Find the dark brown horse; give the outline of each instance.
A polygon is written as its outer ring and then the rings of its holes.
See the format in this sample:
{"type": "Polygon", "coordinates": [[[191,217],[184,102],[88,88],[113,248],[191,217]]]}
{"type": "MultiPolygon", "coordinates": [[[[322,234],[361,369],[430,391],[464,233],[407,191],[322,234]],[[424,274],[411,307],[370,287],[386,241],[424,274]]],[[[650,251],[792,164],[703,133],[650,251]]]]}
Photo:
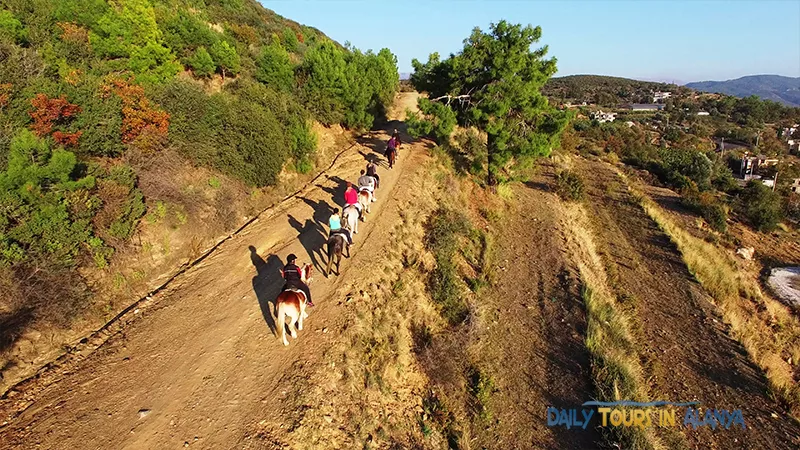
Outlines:
{"type": "Polygon", "coordinates": [[[395,164],[397,150],[395,149],[387,149],[386,154],[388,161],[390,170],[392,167],[393,169],[394,162],[395,164]]]}
{"type": "Polygon", "coordinates": [[[346,257],[350,258],[350,249],[348,244],[347,246],[346,238],[340,234],[334,234],[327,240],[327,252],[328,260],[326,269],[324,274],[326,278],[330,272],[334,257],[336,257],[336,275],[338,276],[340,272],[339,268],[342,255],[345,248],[347,249],[347,253],[346,257]]]}

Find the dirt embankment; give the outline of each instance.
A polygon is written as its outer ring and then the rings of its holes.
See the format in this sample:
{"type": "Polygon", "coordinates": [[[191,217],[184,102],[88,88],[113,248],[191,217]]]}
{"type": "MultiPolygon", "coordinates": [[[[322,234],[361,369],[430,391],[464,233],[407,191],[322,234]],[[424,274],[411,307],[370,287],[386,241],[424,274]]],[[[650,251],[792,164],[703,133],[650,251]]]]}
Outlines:
{"type": "Polygon", "coordinates": [[[624,182],[611,167],[600,161],[577,160],[577,168],[586,181],[588,206],[594,221],[595,232],[615,288],[619,294],[634,306],[638,320],[635,325],[637,342],[641,345],[639,356],[649,380],[651,397],[671,401],[699,401],[704,408],[742,409],[747,430],[683,429],[689,445],[709,448],[734,448],[743,445],[759,448],[795,448],[800,440],[800,428],[787,411],[770,396],[768,384],[763,372],[750,360],[745,349],[729,336],[729,331],[709,296],[690,274],[676,247],[648,216],[628,191],[624,182]]]}

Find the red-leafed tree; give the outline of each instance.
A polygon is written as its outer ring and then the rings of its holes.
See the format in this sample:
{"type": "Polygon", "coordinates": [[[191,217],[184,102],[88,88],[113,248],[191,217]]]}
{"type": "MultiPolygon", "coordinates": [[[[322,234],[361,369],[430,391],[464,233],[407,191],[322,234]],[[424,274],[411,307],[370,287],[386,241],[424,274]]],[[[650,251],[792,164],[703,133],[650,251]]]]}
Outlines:
{"type": "Polygon", "coordinates": [[[78,140],[82,133],[81,131],[73,132],[68,132],[60,130],[52,131],[55,126],[64,125],[72,118],[80,112],[81,108],[77,105],[70,103],[63,95],[57,98],[48,98],[46,94],[40,93],[35,96],[31,101],[33,108],[29,113],[33,121],[31,128],[38,136],[43,137],[52,134],[54,140],[65,147],[77,145],[78,140]]]}

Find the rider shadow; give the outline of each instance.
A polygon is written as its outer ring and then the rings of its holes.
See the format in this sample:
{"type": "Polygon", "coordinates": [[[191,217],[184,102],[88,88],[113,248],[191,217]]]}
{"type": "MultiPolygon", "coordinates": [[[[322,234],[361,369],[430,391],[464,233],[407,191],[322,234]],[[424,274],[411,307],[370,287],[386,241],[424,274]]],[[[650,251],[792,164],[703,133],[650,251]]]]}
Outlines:
{"type": "Polygon", "coordinates": [[[318,261],[317,257],[322,258],[322,247],[327,241],[323,228],[310,219],[306,219],[305,223],[302,224],[290,214],[288,215],[289,223],[299,234],[298,239],[305,249],[309,257],[314,268],[320,272],[322,269],[322,263],[318,261]]]}
{"type": "Polygon", "coordinates": [[[269,255],[266,261],[258,254],[256,249],[252,244],[249,248],[251,261],[257,272],[252,281],[253,289],[255,293],[264,319],[273,334],[277,336],[277,327],[273,315],[275,300],[279,294],[283,285],[283,281],[280,275],[280,270],[284,265],[280,258],[273,254],[269,255]]]}
{"type": "Polygon", "coordinates": [[[298,197],[302,200],[307,204],[313,209],[313,214],[312,218],[317,225],[324,230],[333,212],[333,208],[328,203],[321,200],[317,202],[304,197],[298,197]]]}
{"type": "Polygon", "coordinates": [[[343,179],[337,176],[329,176],[328,180],[335,183],[335,187],[330,187],[319,185],[315,185],[325,192],[332,196],[332,202],[336,205],[338,205],[337,199],[343,199],[346,188],[346,180],[343,179]]]}

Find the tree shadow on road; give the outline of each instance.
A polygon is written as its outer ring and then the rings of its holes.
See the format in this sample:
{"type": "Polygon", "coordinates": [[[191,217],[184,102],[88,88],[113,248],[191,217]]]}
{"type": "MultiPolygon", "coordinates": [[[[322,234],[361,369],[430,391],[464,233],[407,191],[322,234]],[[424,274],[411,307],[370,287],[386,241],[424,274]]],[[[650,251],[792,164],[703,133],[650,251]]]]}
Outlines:
{"type": "Polygon", "coordinates": [[[277,329],[273,314],[275,301],[283,286],[283,281],[280,275],[280,270],[284,265],[280,258],[274,254],[270,254],[266,261],[258,254],[256,249],[253,245],[249,246],[251,262],[256,269],[257,273],[252,279],[252,286],[255,293],[264,319],[273,335],[277,336],[277,329]]]}
{"type": "MultiPolygon", "coordinates": [[[[306,219],[305,223],[302,223],[289,213],[288,218],[289,223],[294,229],[298,231],[298,239],[305,249],[309,257],[314,268],[318,271],[322,271],[322,265],[317,256],[322,257],[322,246],[327,240],[324,229],[319,225],[310,219],[306,219]]],[[[303,261],[301,260],[298,265],[302,265],[303,261]]]]}

